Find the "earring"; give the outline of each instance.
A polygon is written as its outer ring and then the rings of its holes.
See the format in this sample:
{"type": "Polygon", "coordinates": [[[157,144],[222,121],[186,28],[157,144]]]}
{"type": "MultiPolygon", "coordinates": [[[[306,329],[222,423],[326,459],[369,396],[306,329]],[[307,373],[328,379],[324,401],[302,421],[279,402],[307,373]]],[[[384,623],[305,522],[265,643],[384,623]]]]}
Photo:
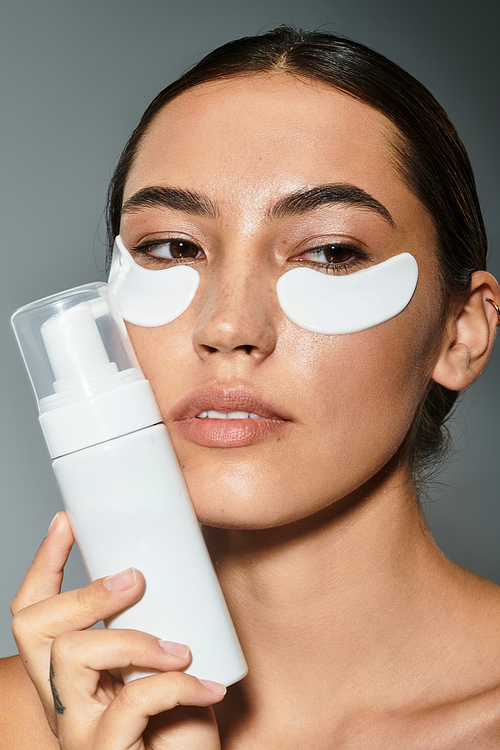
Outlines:
{"type": "Polygon", "coordinates": [[[489,302],[495,307],[497,313],[498,319],[497,326],[499,326],[500,324],[500,309],[498,305],[492,299],[488,298],[485,300],[489,302]]]}

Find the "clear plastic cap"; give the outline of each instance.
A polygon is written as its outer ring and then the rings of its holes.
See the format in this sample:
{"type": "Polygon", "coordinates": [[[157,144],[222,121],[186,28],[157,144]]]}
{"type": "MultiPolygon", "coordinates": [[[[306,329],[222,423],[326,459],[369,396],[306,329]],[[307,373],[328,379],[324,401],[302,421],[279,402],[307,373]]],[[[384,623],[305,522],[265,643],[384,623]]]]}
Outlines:
{"type": "Polygon", "coordinates": [[[22,307],[13,314],[11,323],[38,403],[41,424],[52,456],[59,456],[159,422],[161,418],[148,382],[144,378],[116,303],[107,284],[92,283],[51,296],[22,307]]]}

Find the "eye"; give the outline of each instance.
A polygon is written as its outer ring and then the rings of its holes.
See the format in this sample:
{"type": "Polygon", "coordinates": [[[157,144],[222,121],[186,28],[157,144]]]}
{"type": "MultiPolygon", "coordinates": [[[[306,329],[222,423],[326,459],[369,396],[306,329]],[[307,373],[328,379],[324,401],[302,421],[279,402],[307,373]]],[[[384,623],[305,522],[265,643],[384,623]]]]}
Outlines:
{"type": "Polygon", "coordinates": [[[144,258],[163,260],[191,260],[205,257],[203,251],[195,244],[187,240],[179,239],[171,239],[167,240],[161,239],[157,239],[141,244],[131,249],[131,253],[135,256],[141,256],[144,258]]]}
{"type": "Polygon", "coordinates": [[[199,257],[201,250],[193,243],[183,240],[171,240],[167,241],[160,241],[149,244],[150,252],[151,256],[169,259],[180,259],[195,258],[199,257]]]}
{"type": "Polygon", "coordinates": [[[344,264],[361,254],[353,247],[346,244],[333,244],[319,247],[307,251],[300,256],[301,260],[313,261],[317,263],[336,265],[337,264],[344,264]]]}
{"type": "Polygon", "coordinates": [[[311,267],[326,273],[335,274],[350,273],[360,269],[365,266],[369,258],[367,254],[354,245],[346,242],[337,242],[339,243],[324,244],[305,251],[300,255],[292,259],[293,260],[305,263],[311,267]]]}

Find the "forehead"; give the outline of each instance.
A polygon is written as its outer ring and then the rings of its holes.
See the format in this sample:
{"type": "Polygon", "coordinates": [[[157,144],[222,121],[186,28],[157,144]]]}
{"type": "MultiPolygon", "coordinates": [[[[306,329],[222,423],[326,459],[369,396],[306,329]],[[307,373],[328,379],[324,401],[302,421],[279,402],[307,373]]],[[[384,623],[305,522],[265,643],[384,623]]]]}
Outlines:
{"type": "Polygon", "coordinates": [[[383,189],[380,177],[391,169],[394,179],[400,179],[392,165],[393,153],[390,145],[394,128],[387,118],[369,106],[329,86],[280,73],[275,75],[261,74],[202,84],[177,97],[156,116],[143,139],[127,181],[125,198],[146,184],[174,184],[179,177],[190,182],[194,188],[223,187],[224,178],[237,180],[241,189],[274,178],[276,188],[286,177],[299,185],[333,182],[332,170],[342,174],[344,180],[353,181],[362,174],[365,181],[378,182],[378,190],[383,189]]]}
{"type": "Polygon", "coordinates": [[[326,84],[281,73],[251,75],[202,84],[180,95],[162,109],[152,122],[137,152],[125,186],[124,201],[143,188],[153,186],[167,186],[191,190],[208,196],[229,226],[250,227],[282,196],[320,185],[340,183],[356,186],[378,200],[393,217],[401,242],[411,234],[434,238],[433,224],[426,210],[400,176],[393,145],[398,132],[388,118],[370,106],[326,84]]]}

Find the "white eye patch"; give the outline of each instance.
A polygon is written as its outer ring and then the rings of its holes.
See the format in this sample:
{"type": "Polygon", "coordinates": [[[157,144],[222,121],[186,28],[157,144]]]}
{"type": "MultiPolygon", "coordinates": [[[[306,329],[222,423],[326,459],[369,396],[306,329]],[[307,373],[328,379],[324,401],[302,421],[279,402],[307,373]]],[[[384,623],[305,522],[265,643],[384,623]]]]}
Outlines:
{"type": "Polygon", "coordinates": [[[407,306],[413,295],[418,280],[418,266],[414,257],[407,253],[402,253],[374,266],[346,275],[328,275],[309,268],[296,268],[285,273],[277,281],[277,294],[280,305],[287,317],[303,329],[322,334],[338,334],[353,333],[373,327],[396,316],[407,306]]]}
{"type": "Polygon", "coordinates": [[[127,322],[144,327],[154,327],[163,325],[172,321],[181,315],[187,308],[195,295],[199,282],[199,274],[193,267],[185,265],[178,265],[168,269],[154,270],[139,266],[124,246],[119,235],[115,241],[108,283],[114,295],[122,316],[127,322]]]}

